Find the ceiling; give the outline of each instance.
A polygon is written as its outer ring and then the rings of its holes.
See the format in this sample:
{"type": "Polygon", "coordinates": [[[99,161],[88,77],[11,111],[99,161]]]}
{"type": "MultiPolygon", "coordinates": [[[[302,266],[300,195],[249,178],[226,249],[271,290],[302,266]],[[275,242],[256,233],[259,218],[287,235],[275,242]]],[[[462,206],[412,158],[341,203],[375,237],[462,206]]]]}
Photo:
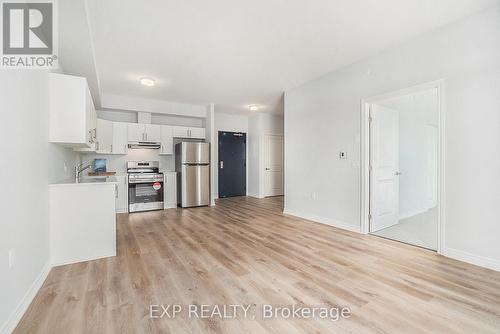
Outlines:
{"type": "Polygon", "coordinates": [[[101,94],[112,94],[196,104],[216,103],[216,111],[231,112],[248,112],[247,105],[261,104],[263,112],[280,112],[283,92],[324,74],[376,53],[393,44],[446,24],[467,15],[498,4],[498,0],[265,0],[133,0],[86,0],[98,79],[101,94]],[[146,87],[139,84],[140,77],[153,77],[156,81],[156,87],[146,87]]]}

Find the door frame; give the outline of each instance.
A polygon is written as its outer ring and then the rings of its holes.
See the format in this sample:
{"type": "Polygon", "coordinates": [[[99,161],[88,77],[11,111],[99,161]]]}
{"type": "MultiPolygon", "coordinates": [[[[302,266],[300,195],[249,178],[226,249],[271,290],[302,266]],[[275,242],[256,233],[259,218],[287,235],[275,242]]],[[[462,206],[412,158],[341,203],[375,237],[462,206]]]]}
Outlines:
{"type": "Polygon", "coordinates": [[[261,147],[259,159],[260,161],[259,165],[259,169],[262,173],[259,173],[259,198],[273,197],[266,195],[266,179],[265,175],[266,161],[266,153],[265,149],[266,139],[269,137],[278,137],[282,139],[283,147],[282,175],[283,181],[283,197],[285,193],[285,185],[284,168],[285,162],[284,153],[285,155],[284,147],[285,143],[284,142],[284,134],[263,134],[260,139],[260,147],[261,147]]]}
{"type": "Polygon", "coordinates": [[[446,108],[444,92],[445,86],[444,80],[440,79],[387,93],[361,99],[361,164],[360,168],[361,176],[361,233],[369,235],[370,213],[370,124],[369,116],[370,105],[382,100],[390,98],[398,97],[430,89],[437,89],[438,109],[438,186],[437,202],[438,210],[438,236],[437,253],[442,254],[445,248],[445,182],[445,118],[446,108]]]}

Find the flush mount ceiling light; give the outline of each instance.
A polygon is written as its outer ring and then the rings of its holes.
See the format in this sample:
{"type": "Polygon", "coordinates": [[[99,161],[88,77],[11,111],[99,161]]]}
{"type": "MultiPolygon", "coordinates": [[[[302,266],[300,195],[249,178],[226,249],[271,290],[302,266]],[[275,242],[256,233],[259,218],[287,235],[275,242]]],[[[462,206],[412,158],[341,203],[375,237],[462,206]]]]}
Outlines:
{"type": "Polygon", "coordinates": [[[257,105],[249,105],[248,108],[252,111],[257,111],[259,110],[259,106],[257,105]]]}
{"type": "Polygon", "coordinates": [[[151,78],[150,78],[145,77],[140,79],[140,83],[145,86],[151,87],[155,85],[155,80],[151,78]]]}

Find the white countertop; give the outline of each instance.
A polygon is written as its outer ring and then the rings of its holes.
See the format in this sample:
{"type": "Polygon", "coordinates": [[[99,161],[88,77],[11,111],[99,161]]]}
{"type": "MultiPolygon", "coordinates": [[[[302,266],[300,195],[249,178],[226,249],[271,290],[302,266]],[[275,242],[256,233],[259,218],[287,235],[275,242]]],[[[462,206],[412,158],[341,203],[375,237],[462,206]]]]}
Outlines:
{"type": "Polygon", "coordinates": [[[76,182],[75,178],[61,180],[61,181],[50,184],[52,186],[59,186],[61,185],[68,186],[93,185],[118,184],[118,181],[115,176],[101,176],[89,177],[85,176],[85,177],[80,178],[79,182],[76,182]]]}

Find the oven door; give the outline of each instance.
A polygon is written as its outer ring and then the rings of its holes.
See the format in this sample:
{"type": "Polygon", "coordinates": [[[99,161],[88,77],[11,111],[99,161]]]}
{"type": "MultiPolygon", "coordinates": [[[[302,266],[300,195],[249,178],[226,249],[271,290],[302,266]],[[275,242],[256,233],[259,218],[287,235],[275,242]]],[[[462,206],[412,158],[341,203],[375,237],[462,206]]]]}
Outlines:
{"type": "Polygon", "coordinates": [[[134,212],[156,210],[164,210],[164,195],[163,182],[153,182],[149,181],[145,182],[129,183],[129,212],[134,212]]]}

